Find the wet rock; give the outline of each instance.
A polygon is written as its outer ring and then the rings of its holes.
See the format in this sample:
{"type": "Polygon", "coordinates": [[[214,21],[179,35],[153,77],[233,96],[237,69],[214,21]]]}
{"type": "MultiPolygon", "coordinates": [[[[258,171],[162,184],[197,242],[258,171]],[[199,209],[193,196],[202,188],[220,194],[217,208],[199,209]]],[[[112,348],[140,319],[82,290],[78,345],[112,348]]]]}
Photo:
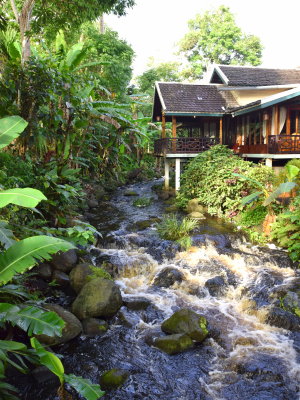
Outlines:
{"type": "Polygon", "coordinates": [[[135,223],[135,227],[140,230],[143,230],[148,228],[152,226],[154,222],[151,220],[140,220],[135,223]]]}
{"type": "Polygon", "coordinates": [[[87,318],[82,321],[82,323],[83,331],[85,335],[90,336],[96,336],[104,334],[108,329],[108,325],[106,321],[94,318],[87,318]]]}
{"type": "Polygon", "coordinates": [[[208,290],[211,296],[219,296],[223,295],[226,290],[226,283],[223,277],[221,276],[216,276],[216,277],[209,279],[205,282],[205,286],[208,290]]]}
{"type": "Polygon", "coordinates": [[[126,380],[129,376],[129,372],[121,369],[114,368],[106,372],[102,375],[101,376],[99,381],[101,388],[107,390],[111,389],[115,389],[122,385],[126,380]]]}
{"type": "Polygon", "coordinates": [[[170,198],[171,197],[169,191],[161,190],[163,191],[161,191],[157,193],[158,198],[162,200],[166,200],[170,198]]]}
{"type": "Polygon", "coordinates": [[[62,307],[56,304],[46,304],[44,307],[48,310],[56,313],[60,317],[65,321],[65,325],[62,331],[62,336],[55,336],[51,337],[46,335],[38,335],[37,337],[43,344],[50,345],[56,345],[64,343],[69,341],[79,335],[82,331],[82,326],[79,320],[73,314],[62,307]]]}
{"type": "Polygon", "coordinates": [[[111,280],[100,278],[96,278],[85,285],[73,303],[72,308],[73,313],[81,320],[90,317],[112,317],[119,310],[122,305],[122,298],[120,290],[116,284],[111,280]]]}
{"type": "Polygon", "coordinates": [[[36,273],[38,277],[39,277],[45,280],[50,280],[52,276],[52,268],[50,264],[46,263],[42,263],[40,264],[31,271],[35,273],[36,273]]]}
{"type": "Polygon", "coordinates": [[[297,293],[289,291],[283,299],[282,303],[285,310],[292,312],[294,312],[298,309],[300,313],[300,292],[299,295],[297,293]]]}
{"type": "Polygon", "coordinates": [[[127,327],[127,328],[131,328],[137,325],[140,321],[140,317],[136,314],[129,311],[124,308],[122,308],[117,314],[114,321],[117,325],[121,325],[127,327]]]}
{"type": "Polygon", "coordinates": [[[70,273],[70,283],[72,287],[75,291],[77,293],[79,293],[82,288],[88,281],[88,276],[92,275],[92,270],[90,269],[90,265],[86,263],[82,263],[75,266],[70,273]]]}
{"type": "Polygon", "coordinates": [[[150,307],[151,302],[150,300],[144,297],[138,297],[134,296],[136,297],[125,297],[123,300],[124,305],[130,310],[144,310],[148,308],[149,305],[150,307]]]}
{"type": "Polygon", "coordinates": [[[54,270],[52,274],[52,280],[56,282],[59,286],[64,287],[69,286],[70,282],[70,280],[69,276],[65,273],[61,271],[57,270],[54,270]]]}
{"type": "Polygon", "coordinates": [[[178,211],[178,207],[174,204],[173,205],[169,205],[171,206],[165,208],[165,212],[168,213],[176,213],[178,211]]]}
{"type": "Polygon", "coordinates": [[[77,254],[75,249],[71,249],[66,252],[62,253],[60,252],[53,256],[51,263],[54,267],[56,269],[60,270],[64,272],[69,272],[76,264],[78,259],[77,254]]]}
{"type": "Polygon", "coordinates": [[[182,333],[186,334],[193,340],[197,342],[201,342],[208,336],[207,323],[206,318],[189,309],[182,309],[177,311],[169,318],[162,323],[161,328],[163,332],[170,334],[175,334],[182,333]]]}
{"type": "Polygon", "coordinates": [[[186,209],[187,213],[189,214],[195,212],[197,212],[203,214],[205,211],[205,207],[201,205],[199,205],[199,203],[198,199],[190,199],[188,203],[186,209]]]}
{"type": "Polygon", "coordinates": [[[133,196],[138,196],[140,195],[136,192],[132,190],[127,190],[124,192],[124,196],[130,197],[133,196]]]}
{"type": "Polygon", "coordinates": [[[158,348],[168,354],[171,355],[179,353],[189,349],[193,347],[193,342],[189,335],[181,333],[177,333],[179,334],[174,334],[166,336],[156,338],[154,342],[154,346],[158,348]]]}
{"type": "Polygon", "coordinates": [[[100,205],[99,204],[96,198],[94,197],[92,197],[87,200],[87,204],[90,209],[96,208],[100,205]]]}
{"type": "Polygon", "coordinates": [[[106,193],[105,189],[102,186],[98,185],[96,186],[94,186],[94,195],[97,201],[101,200],[101,198],[102,200],[104,196],[105,198],[106,193]]]}
{"type": "Polygon", "coordinates": [[[163,269],[162,269],[154,279],[153,285],[161,287],[166,287],[166,288],[171,286],[176,282],[182,282],[184,278],[184,274],[182,272],[175,268],[171,267],[167,267],[163,269]]]}
{"type": "Polygon", "coordinates": [[[36,382],[39,384],[44,384],[47,382],[55,382],[58,384],[59,382],[58,377],[55,376],[47,367],[43,366],[39,366],[37,367],[31,371],[31,374],[36,382]]]}
{"type": "Polygon", "coordinates": [[[266,322],[271,325],[274,326],[292,331],[300,331],[300,317],[297,316],[288,311],[286,311],[278,307],[273,307],[269,312],[266,319],[266,322]]]}

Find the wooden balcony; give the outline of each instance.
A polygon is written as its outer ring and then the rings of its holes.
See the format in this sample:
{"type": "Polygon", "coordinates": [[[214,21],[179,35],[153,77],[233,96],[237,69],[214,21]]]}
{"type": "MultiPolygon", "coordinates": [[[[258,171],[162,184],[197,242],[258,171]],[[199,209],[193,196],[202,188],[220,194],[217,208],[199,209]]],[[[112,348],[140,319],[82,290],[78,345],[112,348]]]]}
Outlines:
{"type": "Polygon", "coordinates": [[[271,154],[300,154],[300,135],[272,135],[268,137],[268,152],[271,154]]]}
{"type": "Polygon", "coordinates": [[[236,153],[241,154],[300,154],[300,135],[269,135],[268,138],[268,144],[261,144],[239,145],[235,145],[233,148],[236,153]]]}
{"type": "Polygon", "coordinates": [[[219,143],[219,140],[215,138],[205,138],[189,137],[187,138],[164,138],[156,140],[154,144],[154,155],[159,156],[164,156],[170,154],[197,154],[209,149],[210,147],[219,143]]]}

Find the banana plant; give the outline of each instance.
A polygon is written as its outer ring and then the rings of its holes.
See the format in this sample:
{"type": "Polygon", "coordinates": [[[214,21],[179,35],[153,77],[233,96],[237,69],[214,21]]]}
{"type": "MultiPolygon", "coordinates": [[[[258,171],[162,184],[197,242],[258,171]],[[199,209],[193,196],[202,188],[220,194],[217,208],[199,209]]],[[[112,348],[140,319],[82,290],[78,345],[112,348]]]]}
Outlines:
{"type": "Polygon", "coordinates": [[[87,379],[70,374],[65,374],[64,367],[62,363],[58,357],[54,354],[46,350],[36,338],[31,338],[31,344],[39,358],[40,363],[46,367],[54,374],[59,378],[60,383],[60,387],[58,393],[63,400],[65,397],[65,383],[67,383],[71,386],[82,396],[86,399],[91,400],[96,400],[103,396],[105,393],[100,389],[99,385],[93,384],[87,379]]]}

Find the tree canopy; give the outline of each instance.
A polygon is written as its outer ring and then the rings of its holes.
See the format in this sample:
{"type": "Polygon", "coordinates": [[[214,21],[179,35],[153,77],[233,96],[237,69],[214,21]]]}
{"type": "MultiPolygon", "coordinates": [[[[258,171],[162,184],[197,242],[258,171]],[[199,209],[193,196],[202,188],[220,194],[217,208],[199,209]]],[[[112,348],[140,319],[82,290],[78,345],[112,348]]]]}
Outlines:
{"type": "Polygon", "coordinates": [[[229,64],[250,65],[256,66],[261,63],[262,51],[263,47],[258,37],[250,34],[245,34],[236,23],[234,16],[228,7],[220,6],[217,10],[207,11],[203,14],[197,14],[195,18],[188,22],[189,31],[179,43],[179,52],[185,56],[190,64],[190,68],[185,73],[194,79],[201,77],[208,64],[215,63],[229,65],[229,64]]]}
{"type": "Polygon", "coordinates": [[[155,81],[178,82],[181,80],[180,74],[179,73],[180,63],[175,61],[171,62],[164,62],[156,65],[151,65],[149,69],[148,69],[136,79],[138,85],[141,92],[145,93],[149,93],[149,90],[153,94],[154,85],[155,81]]]}

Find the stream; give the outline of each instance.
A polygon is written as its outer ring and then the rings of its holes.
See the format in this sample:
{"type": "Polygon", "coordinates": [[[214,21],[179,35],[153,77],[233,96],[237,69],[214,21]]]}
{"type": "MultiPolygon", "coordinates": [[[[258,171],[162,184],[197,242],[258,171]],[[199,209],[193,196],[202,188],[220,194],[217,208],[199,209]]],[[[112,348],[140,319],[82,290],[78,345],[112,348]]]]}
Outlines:
{"type": "MultiPolygon", "coordinates": [[[[93,210],[89,219],[103,235],[101,242],[89,251],[94,264],[99,266],[104,262],[114,266],[114,275],[125,302],[133,297],[142,297],[152,303],[144,310],[136,310],[123,306],[117,315],[109,321],[109,329],[104,335],[91,338],[83,335],[53,349],[62,356],[66,371],[91,379],[95,384],[103,372],[113,368],[120,368],[129,372],[129,377],[120,388],[108,392],[104,395],[103,400],[293,400],[300,399],[300,330],[297,319],[285,322],[285,316],[278,311],[279,299],[282,293],[295,289],[299,290],[300,274],[292,268],[286,253],[275,248],[253,246],[238,232],[234,232],[231,226],[212,218],[200,222],[193,235],[193,246],[187,251],[181,251],[176,243],[160,239],[155,228],[155,223],[143,229],[139,221],[160,219],[166,206],[151,188],[156,181],[119,188],[110,201],[93,210]],[[160,328],[162,321],[181,308],[189,308],[205,316],[208,322],[209,336],[200,344],[187,351],[174,355],[168,355],[149,344],[151,339],[162,334],[160,328]],[[150,206],[139,208],[132,204],[137,197],[125,196],[124,192],[129,189],[135,191],[142,197],[154,198],[150,206]],[[163,281],[166,271],[171,271],[171,283],[167,278],[163,281]]],[[[51,400],[57,397],[45,386],[28,390],[23,399],[51,400]]]]}

